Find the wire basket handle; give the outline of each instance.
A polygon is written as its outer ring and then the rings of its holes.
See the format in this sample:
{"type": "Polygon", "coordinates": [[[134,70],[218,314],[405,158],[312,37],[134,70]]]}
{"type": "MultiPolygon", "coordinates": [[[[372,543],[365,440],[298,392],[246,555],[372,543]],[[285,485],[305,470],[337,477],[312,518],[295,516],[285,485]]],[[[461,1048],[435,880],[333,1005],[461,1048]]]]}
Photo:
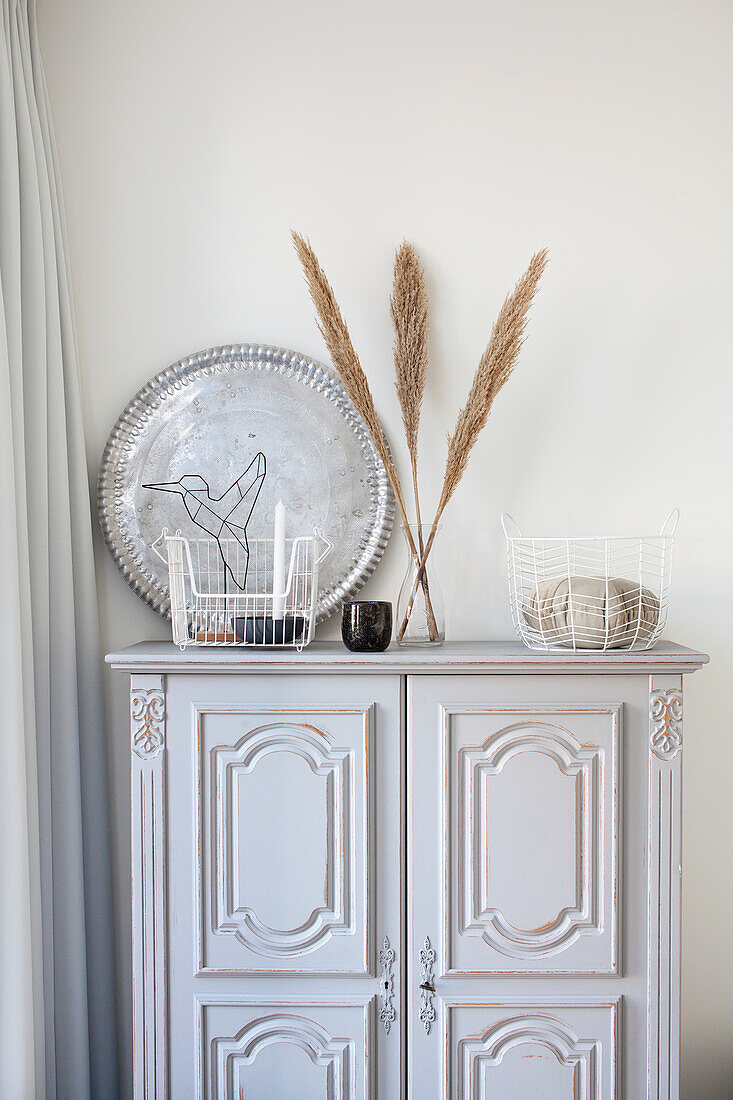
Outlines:
{"type": "Polygon", "coordinates": [[[668,537],[670,538],[674,536],[680,516],[680,510],[676,507],[670,511],[663,524],[659,536],[664,538],[668,537]]]}
{"type": "Polygon", "coordinates": [[[164,527],[160,535],[151,545],[151,549],[162,562],[167,566],[168,562],[167,555],[163,554],[159,548],[162,544],[163,546],[168,536],[168,529],[164,527]]]}
{"type": "Polygon", "coordinates": [[[318,565],[334,550],[334,543],[324,534],[322,530],[318,528],[314,528],[314,537],[320,540],[325,544],[325,548],[314,562],[314,566],[318,565]]]}
{"type": "MultiPolygon", "coordinates": [[[[163,554],[159,548],[161,545],[166,544],[169,538],[181,538],[181,530],[177,529],[174,536],[170,536],[167,528],[164,527],[160,535],[151,545],[151,548],[158,558],[162,561],[164,565],[168,566],[169,560],[167,553],[163,554]]],[[[186,540],[187,550],[188,552],[188,540],[186,540]]],[[[190,560],[190,552],[189,557],[190,560]]]]}
{"type": "Polygon", "coordinates": [[[501,523],[506,539],[519,538],[523,537],[520,527],[514,518],[507,512],[501,512],[501,523]],[[510,530],[515,530],[516,534],[510,534],[510,530]]]}

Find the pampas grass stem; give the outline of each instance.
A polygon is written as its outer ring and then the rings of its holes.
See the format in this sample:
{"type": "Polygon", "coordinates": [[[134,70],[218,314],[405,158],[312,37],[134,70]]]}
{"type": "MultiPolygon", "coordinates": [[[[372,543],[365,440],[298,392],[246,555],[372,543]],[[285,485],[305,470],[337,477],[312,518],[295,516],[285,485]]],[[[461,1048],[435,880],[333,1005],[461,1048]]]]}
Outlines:
{"type": "MultiPolygon", "coordinates": [[[[420,561],[424,552],[424,542],[418,480],[418,441],[420,418],[427,376],[429,328],[428,312],[429,302],[424,273],[415,248],[404,240],[395,254],[393,288],[390,305],[395,334],[393,349],[396,381],[395,386],[400,405],[410,461],[417,526],[416,530],[420,561]]],[[[437,627],[430,602],[427,574],[423,574],[423,586],[426,596],[430,638],[437,638],[437,627]]]]}
{"type": "MultiPolygon", "coordinates": [[[[333,291],[309,242],[296,232],[292,232],[292,239],[317,313],[319,329],[327,346],[333,363],[355,408],[366,424],[373,443],[386,470],[403,524],[411,554],[419,567],[422,556],[415,544],[409,524],[400,479],[382,431],[367,378],[354,347],[333,291]]],[[[419,583],[425,592],[429,621],[435,623],[426,583],[422,578],[419,583]]]]}
{"type": "Polygon", "coordinates": [[[435,539],[438,524],[465,471],[470,454],[487,420],[496,397],[511,375],[526,337],[529,310],[548,260],[547,248],[533,255],[528,267],[504,302],[494,324],[489,342],[479,362],[466,403],[459,413],[454,431],[448,441],[448,453],[442,490],[429,537],[423,551],[406,611],[398,633],[398,641],[404,637],[417,590],[425,571],[425,565],[435,539]]]}

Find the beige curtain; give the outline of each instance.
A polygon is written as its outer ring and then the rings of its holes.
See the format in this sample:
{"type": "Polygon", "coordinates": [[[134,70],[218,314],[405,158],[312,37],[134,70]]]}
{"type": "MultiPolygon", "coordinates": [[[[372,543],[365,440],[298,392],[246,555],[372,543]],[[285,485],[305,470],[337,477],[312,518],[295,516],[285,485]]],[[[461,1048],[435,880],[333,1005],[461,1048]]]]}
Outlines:
{"type": "Polygon", "coordinates": [[[3,718],[0,743],[0,1097],[15,1100],[107,1098],[117,1094],[108,822],[97,616],[79,378],[57,164],[31,0],[1,0],[4,9],[0,57],[0,675],[2,679],[3,718]]]}

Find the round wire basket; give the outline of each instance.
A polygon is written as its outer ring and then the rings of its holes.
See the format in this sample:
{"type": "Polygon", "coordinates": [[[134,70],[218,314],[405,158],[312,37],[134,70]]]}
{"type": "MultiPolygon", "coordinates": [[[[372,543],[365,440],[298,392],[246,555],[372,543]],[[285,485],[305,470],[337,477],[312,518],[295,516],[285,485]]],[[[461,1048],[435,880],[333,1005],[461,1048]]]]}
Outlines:
{"type": "Polygon", "coordinates": [[[528,648],[541,651],[570,649],[576,651],[649,649],[659,640],[667,621],[674,533],[680,514],[676,508],[667,517],[658,536],[525,537],[513,517],[503,512],[500,520],[506,537],[511,613],[517,633],[528,648]]]}

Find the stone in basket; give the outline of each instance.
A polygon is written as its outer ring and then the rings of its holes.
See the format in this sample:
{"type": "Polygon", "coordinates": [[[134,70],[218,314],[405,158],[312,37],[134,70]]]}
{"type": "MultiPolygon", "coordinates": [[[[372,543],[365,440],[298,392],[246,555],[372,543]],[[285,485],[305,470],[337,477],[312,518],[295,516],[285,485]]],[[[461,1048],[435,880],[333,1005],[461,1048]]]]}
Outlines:
{"type": "Polygon", "coordinates": [[[659,623],[659,601],[652,591],[626,579],[575,576],[541,582],[529,598],[523,612],[526,623],[545,638],[557,645],[596,649],[628,647],[633,642],[647,642],[659,623]]]}
{"type": "Polygon", "coordinates": [[[549,650],[556,647],[589,650],[649,648],[657,641],[666,623],[673,537],[679,514],[675,509],[667,518],[659,536],[595,536],[579,538],[525,538],[510,515],[501,514],[507,545],[512,617],[521,639],[532,649],[549,650]]]}

